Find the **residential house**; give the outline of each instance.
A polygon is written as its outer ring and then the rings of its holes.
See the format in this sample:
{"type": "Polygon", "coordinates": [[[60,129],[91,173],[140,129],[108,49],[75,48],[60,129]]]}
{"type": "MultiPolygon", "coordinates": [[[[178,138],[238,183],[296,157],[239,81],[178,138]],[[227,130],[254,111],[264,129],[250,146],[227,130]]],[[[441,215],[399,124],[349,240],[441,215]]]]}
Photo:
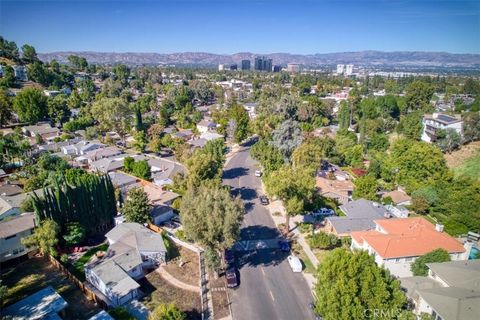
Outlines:
{"type": "Polygon", "coordinates": [[[397,218],[374,220],[376,226],[374,230],[351,232],[352,243],[350,248],[366,250],[374,256],[377,265],[383,266],[391,272],[391,274],[397,277],[409,277],[413,275],[410,269],[411,264],[419,257],[436,249],[442,248],[449,252],[452,261],[468,259],[469,252],[464,245],[449,235],[443,232],[443,226],[439,225],[435,226],[422,217],[406,218],[407,219],[397,218]]]}
{"type": "Polygon", "coordinates": [[[15,65],[12,67],[14,71],[14,76],[17,80],[22,81],[28,81],[27,70],[25,66],[17,65],[15,65]]]}
{"type": "Polygon", "coordinates": [[[71,144],[61,147],[63,154],[68,155],[83,155],[89,152],[91,152],[95,150],[104,148],[106,146],[98,141],[88,141],[82,140],[82,141],[72,144],[71,144]]]}
{"type": "Polygon", "coordinates": [[[120,172],[109,172],[108,174],[110,177],[113,185],[118,188],[121,192],[123,197],[125,197],[127,192],[131,187],[132,186],[137,184],[137,178],[133,176],[120,172]]]}
{"type": "Polygon", "coordinates": [[[182,140],[186,141],[190,140],[193,136],[193,133],[191,129],[187,129],[179,131],[170,134],[174,138],[182,139],[182,140]]]}
{"type": "Polygon", "coordinates": [[[79,163],[82,164],[90,164],[98,160],[100,160],[106,158],[111,158],[116,157],[122,155],[123,151],[117,147],[115,146],[110,146],[108,147],[96,149],[92,151],[89,151],[80,156],[74,159],[79,163]]]}
{"type": "Polygon", "coordinates": [[[2,310],[2,318],[16,320],[52,320],[65,318],[65,310],[69,304],[53,289],[52,285],[45,288],[25,298],[2,310]]]}
{"type": "Polygon", "coordinates": [[[4,262],[13,259],[18,258],[36,249],[28,249],[22,244],[21,239],[29,236],[32,234],[35,227],[35,215],[32,213],[25,213],[27,214],[13,216],[8,219],[0,220],[0,262],[4,262]]]}
{"type": "Polygon", "coordinates": [[[318,191],[321,196],[332,199],[336,200],[339,204],[345,204],[351,201],[354,188],[354,184],[349,180],[333,180],[320,176],[316,176],[316,186],[318,191]]]}
{"type": "Polygon", "coordinates": [[[205,120],[201,120],[196,126],[199,132],[202,133],[208,132],[216,130],[217,126],[217,124],[211,121],[204,119],[205,120]]]}
{"type": "Polygon", "coordinates": [[[480,260],[466,260],[462,261],[454,261],[438,263],[427,263],[429,269],[427,277],[413,276],[415,277],[400,278],[401,286],[404,290],[409,300],[414,305],[414,312],[418,315],[425,313],[429,314],[433,320],[475,320],[479,318],[480,314],[480,260]]]}
{"type": "Polygon", "coordinates": [[[117,170],[123,168],[124,165],[123,158],[104,158],[90,163],[90,170],[94,172],[98,171],[101,172],[106,173],[117,170]]]}
{"type": "Polygon", "coordinates": [[[403,189],[399,188],[400,189],[392,191],[382,194],[382,199],[388,198],[392,199],[393,204],[398,205],[410,205],[411,203],[411,198],[403,189]]]}
{"type": "Polygon", "coordinates": [[[258,103],[252,102],[254,103],[244,103],[243,105],[246,110],[248,114],[250,119],[255,119],[257,115],[256,114],[256,110],[258,106],[258,103]]]}
{"type": "Polygon", "coordinates": [[[364,199],[359,199],[346,203],[338,208],[343,212],[345,216],[331,216],[325,218],[325,224],[322,230],[328,233],[332,233],[339,237],[349,236],[352,231],[362,231],[375,229],[375,220],[384,218],[390,215],[388,211],[383,205],[364,199]]]}
{"type": "Polygon", "coordinates": [[[47,122],[40,122],[35,125],[33,125],[22,127],[22,132],[23,130],[24,134],[30,137],[35,138],[40,137],[42,140],[47,141],[53,141],[55,138],[60,136],[60,130],[57,128],[53,127],[47,122]]]}
{"type": "Polygon", "coordinates": [[[141,181],[140,183],[147,195],[152,209],[151,214],[154,224],[158,225],[164,222],[170,220],[174,216],[174,212],[171,206],[174,200],[180,196],[178,194],[164,189],[152,183],[145,181],[141,181]]]}
{"type": "Polygon", "coordinates": [[[112,306],[118,306],[128,302],[139,297],[139,290],[140,286],[136,280],[138,280],[144,277],[144,269],[148,269],[153,268],[166,261],[167,256],[167,252],[161,235],[152,231],[137,223],[121,223],[116,226],[105,235],[109,243],[109,247],[107,252],[104,257],[95,259],[85,267],[86,280],[103,295],[106,303],[112,306]]]}
{"type": "Polygon", "coordinates": [[[443,130],[450,129],[454,129],[457,133],[462,134],[463,120],[449,115],[438,113],[434,113],[431,115],[425,115],[422,120],[423,128],[421,139],[426,142],[434,142],[437,138],[438,130],[443,129],[443,130]]]}
{"type": "Polygon", "coordinates": [[[173,183],[173,177],[177,174],[186,172],[184,167],[180,164],[171,160],[163,159],[152,158],[148,158],[148,163],[150,166],[152,174],[152,178],[155,184],[159,186],[168,185],[173,183]]]}

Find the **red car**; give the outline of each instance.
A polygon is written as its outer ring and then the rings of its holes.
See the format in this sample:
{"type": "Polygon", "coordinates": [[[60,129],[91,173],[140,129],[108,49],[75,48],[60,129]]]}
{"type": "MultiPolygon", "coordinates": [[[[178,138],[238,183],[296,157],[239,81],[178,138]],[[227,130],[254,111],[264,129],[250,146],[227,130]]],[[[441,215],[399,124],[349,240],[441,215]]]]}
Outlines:
{"type": "Polygon", "coordinates": [[[226,271],[227,288],[233,288],[238,286],[238,281],[235,268],[231,268],[226,271]]]}

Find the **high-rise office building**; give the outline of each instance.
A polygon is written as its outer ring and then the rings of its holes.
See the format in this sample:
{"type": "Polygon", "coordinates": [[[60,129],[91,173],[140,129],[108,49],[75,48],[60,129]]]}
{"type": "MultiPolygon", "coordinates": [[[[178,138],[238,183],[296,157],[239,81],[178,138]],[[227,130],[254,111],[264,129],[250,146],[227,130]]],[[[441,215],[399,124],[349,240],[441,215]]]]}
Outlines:
{"type": "Polygon", "coordinates": [[[251,64],[250,60],[242,60],[241,63],[241,69],[244,70],[250,70],[250,64],[251,64]]]}
{"type": "Polygon", "coordinates": [[[229,67],[230,70],[237,70],[237,64],[231,64],[229,67]]]}
{"type": "Polygon", "coordinates": [[[335,73],[339,74],[343,74],[345,69],[345,66],[342,64],[337,64],[337,69],[336,67],[337,72],[335,73]]]}
{"type": "Polygon", "coordinates": [[[225,65],[223,64],[219,64],[218,67],[219,72],[220,71],[224,71],[225,69],[225,65]]]}
{"type": "Polygon", "coordinates": [[[272,72],[273,71],[274,72],[280,72],[282,69],[281,65],[274,65],[273,68],[272,72]]]}
{"type": "Polygon", "coordinates": [[[255,64],[254,66],[255,70],[260,71],[264,71],[271,72],[272,70],[272,59],[269,59],[263,56],[264,57],[255,57],[255,64]]]}
{"type": "Polygon", "coordinates": [[[351,75],[353,72],[353,64],[349,64],[345,66],[345,75],[351,75]]]}

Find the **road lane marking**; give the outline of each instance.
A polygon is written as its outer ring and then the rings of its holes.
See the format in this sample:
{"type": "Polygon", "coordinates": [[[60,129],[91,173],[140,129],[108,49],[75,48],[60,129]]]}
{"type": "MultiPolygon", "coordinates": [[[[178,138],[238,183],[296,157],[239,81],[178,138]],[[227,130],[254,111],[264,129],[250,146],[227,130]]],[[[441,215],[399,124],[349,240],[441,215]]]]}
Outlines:
{"type": "Polygon", "coordinates": [[[275,300],[275,299],[271,290],[269,291],[271,296],[271,297],[274,302],[275,300]]]}

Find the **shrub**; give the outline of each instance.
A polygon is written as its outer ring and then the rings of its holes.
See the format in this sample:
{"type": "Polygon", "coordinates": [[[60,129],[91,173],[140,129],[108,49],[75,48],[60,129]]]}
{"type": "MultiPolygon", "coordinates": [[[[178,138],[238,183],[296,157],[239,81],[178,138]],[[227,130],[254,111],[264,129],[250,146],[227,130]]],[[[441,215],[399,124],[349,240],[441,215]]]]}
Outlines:
{"type": "Polygon", "coordinates": [[[62,254],[60,258],[60,261],[64,264],[68,264],[69,260],[68,255],[66,254],[62,254]]]}
{"type": "Polygon", "coordinates": [[[313,235],[308,239],[310,247],[313,249],[330,249],[335,247],[339,245],[339,240],[336,236],[332,234],[328,234],[324,232],[320,232],[313,235]]]}
{"type": "Polygon", "coordinates": [[[416,259],[414,263],[411,266],[411,270],[414,276],[427,276],[428,272],[428,268],[426,264],[436,262],[446,262],[451,260],[449,253],[445,250],[440,248],[432,251],[416,259]]]}

